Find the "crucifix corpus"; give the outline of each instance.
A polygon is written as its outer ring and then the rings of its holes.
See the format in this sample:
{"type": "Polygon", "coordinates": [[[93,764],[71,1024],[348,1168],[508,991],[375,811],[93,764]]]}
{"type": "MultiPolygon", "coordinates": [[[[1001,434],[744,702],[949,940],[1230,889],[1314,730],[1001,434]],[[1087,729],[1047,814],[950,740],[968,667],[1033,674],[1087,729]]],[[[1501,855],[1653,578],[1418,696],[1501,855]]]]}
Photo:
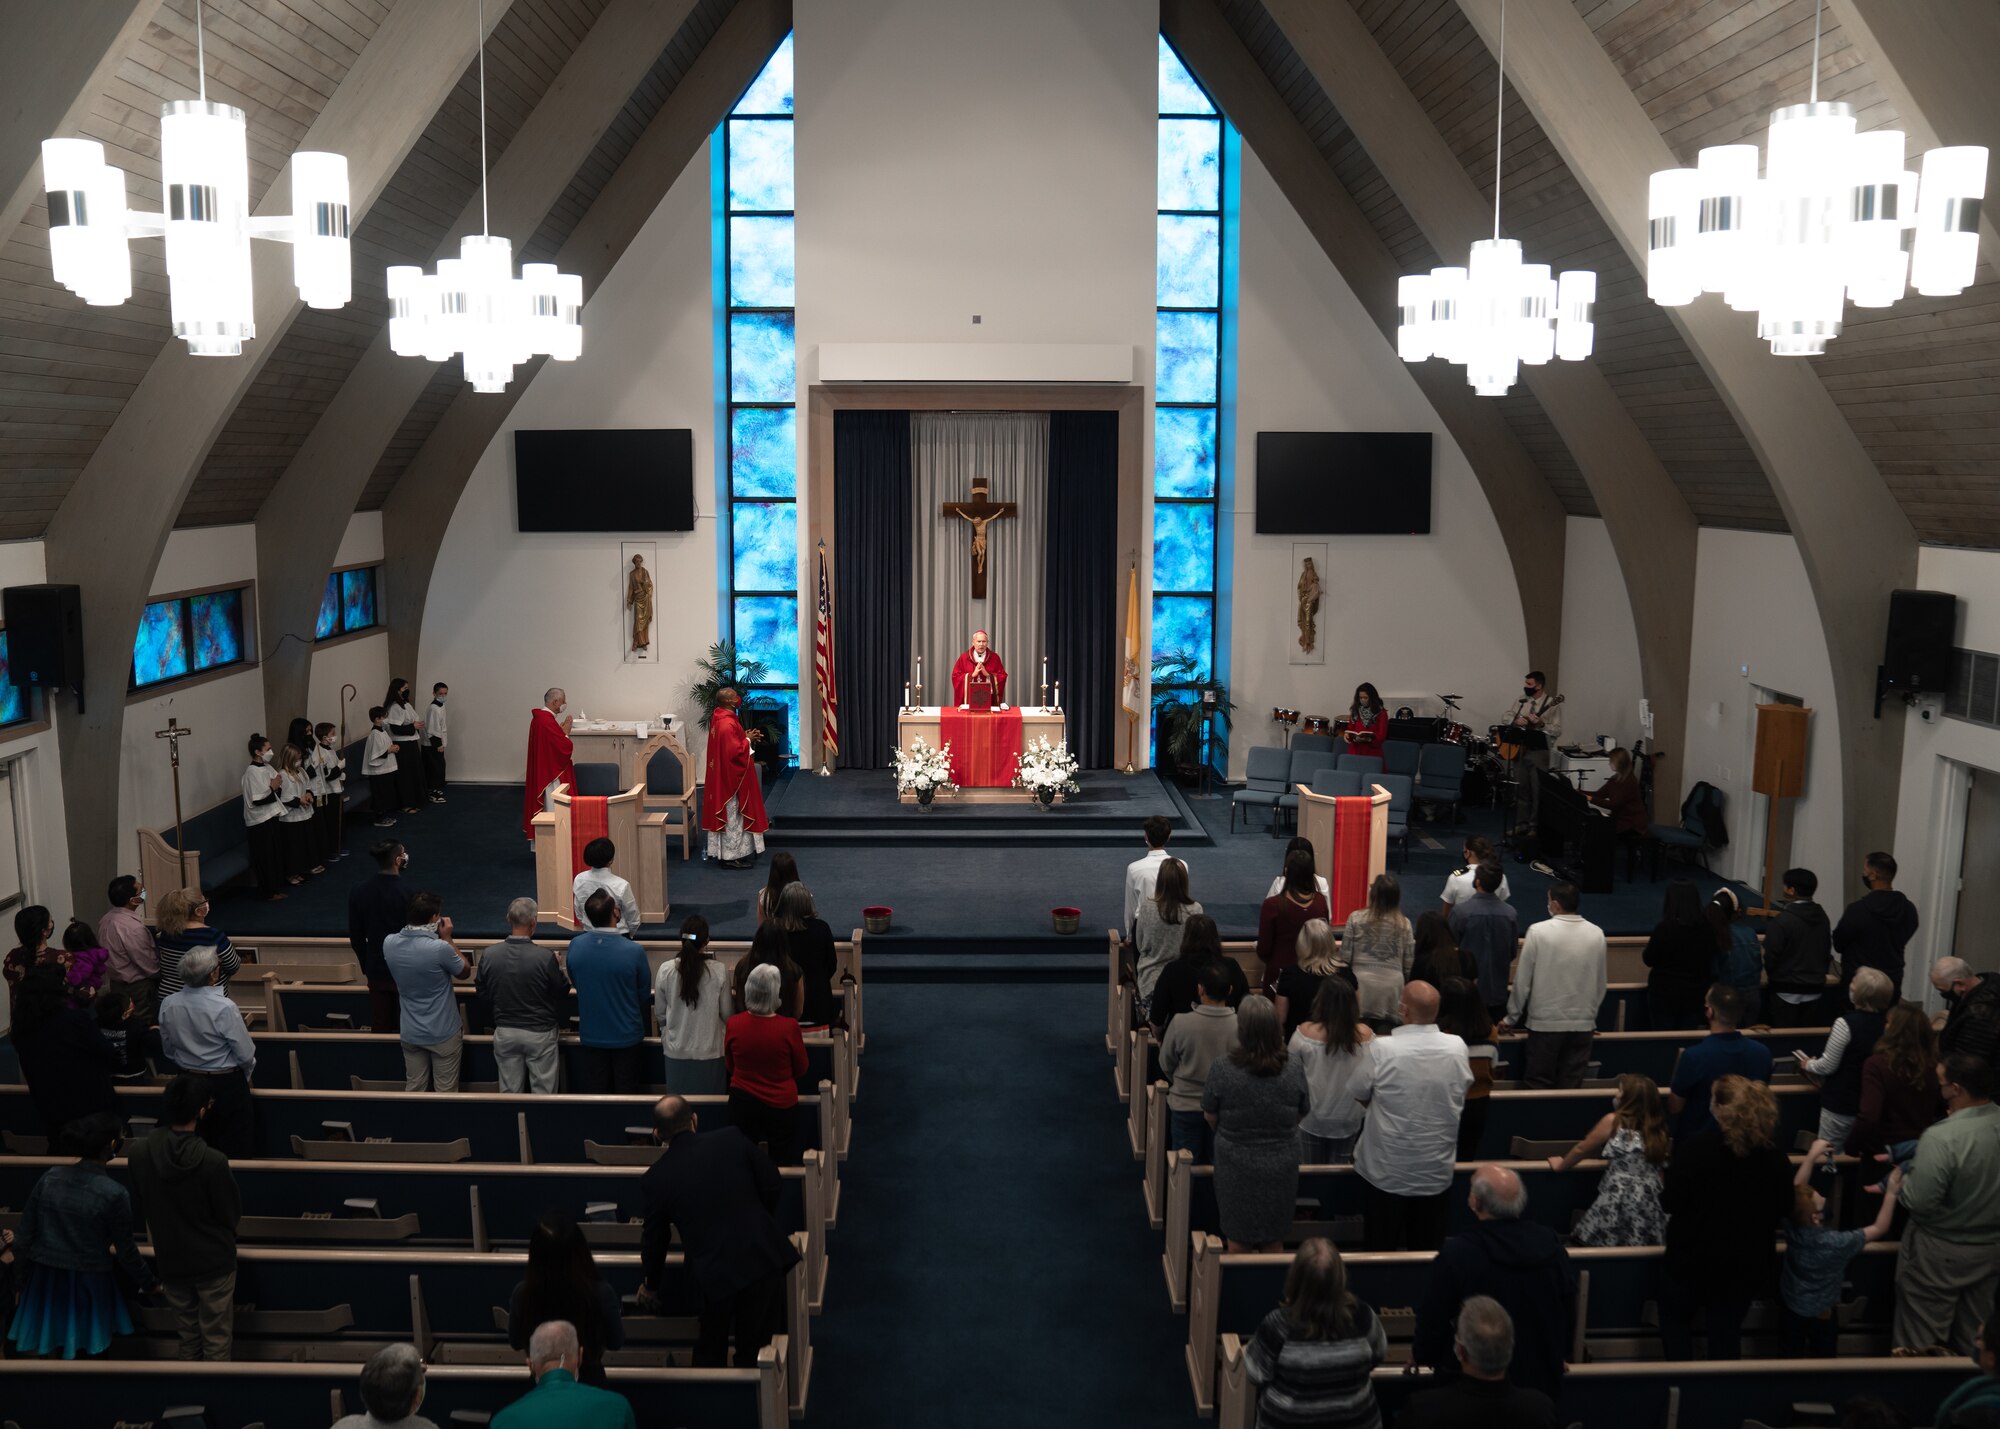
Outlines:
{"type": "Polygon", "coordinates": [[[941,515],[962,517],[972,525],[972,547],[971,600],[984,600],[987,594],[987,526],[995,519],[1016,517],[1018,513],[1016,502],[991,502],[989,479],[982,477],[974,477],[971,501],[943,503],[941,515]]]}
{"type": "Polygon", "coordinates": [[[155,732],[154,738],[169,740],[169,744],[175,817],[175,840],[180,887],[187,887],[186,857],[179,775],[180,762],[178,745],[180,740],[191,735],[193,730],[179,726],[177,718],[170,718],[166,729],[155,732]]]}

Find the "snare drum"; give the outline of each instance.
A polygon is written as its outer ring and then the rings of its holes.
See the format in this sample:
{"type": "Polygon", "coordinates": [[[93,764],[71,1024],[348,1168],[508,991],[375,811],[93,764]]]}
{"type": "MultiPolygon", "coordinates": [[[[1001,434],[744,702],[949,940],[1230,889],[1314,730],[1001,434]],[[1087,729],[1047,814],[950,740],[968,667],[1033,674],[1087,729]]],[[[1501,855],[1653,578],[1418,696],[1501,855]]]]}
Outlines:
{"type": "Polygon", "coordinates": [[[1467,727],[1457,722],[1448,722],[1444,726],[1439,738],[1439,742],[1450,744],[1462,744],[1466,742],[1470,733],[1467,727]]]}
{"type": "Polygon", "coordinates": [[[1274,707],[1272,715],[1274,722],[1287,725],[1296,725],[1300,718],[1300,711],[1279,707],[1274,707]]]}
{"type": "Polygon", "coordinates": [[[1333,733],[1333,721],[1330,717],[1316,716],[1307,716],[1304,721],[1305,732],[1314,735],[1329,735],[1333,733]]]}

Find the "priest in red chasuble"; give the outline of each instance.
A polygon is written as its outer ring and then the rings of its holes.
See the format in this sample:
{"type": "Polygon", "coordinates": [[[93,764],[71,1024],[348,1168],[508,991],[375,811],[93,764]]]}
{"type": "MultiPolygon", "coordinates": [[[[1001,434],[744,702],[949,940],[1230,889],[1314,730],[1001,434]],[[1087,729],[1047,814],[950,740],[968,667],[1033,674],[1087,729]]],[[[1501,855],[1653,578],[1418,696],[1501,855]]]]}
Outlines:
{"type": "Polygon", "coordinates": [[[560,781],[574,789],[575,777],[573,759],[574,747],[569,733],[573,717],[563,716],[567,693],[559,688],[552,688],[545,692],[543,704],[532,712],[528,743],[523,832],[531,841],[533,837],[532,821],[536,814],[544,811],[548,794],[554,783],[560,781]]]}
{"type": "Polygon", "coordinates": [[[951,676],[954,701],[961,709],[971,708],[970,687],[979,683],[991,686],[991,708],[1005,708],[1008,673],[996,652],[989,648],[987,631],[974,631],[971,647],[959,656],[953,667],[951,676]]]}
{"type": "Polygon", "coordinates": [[[724,688],[710,717],[707,746],[701,822],[706,835],[706,855],[728,868],[749,868],[764,848],[763,835],[769,828],[757,767],[752,756],[752,741],[762,736],[760,731],[745,732],[737,712],[742,697],[734,688],[724,688]]]}

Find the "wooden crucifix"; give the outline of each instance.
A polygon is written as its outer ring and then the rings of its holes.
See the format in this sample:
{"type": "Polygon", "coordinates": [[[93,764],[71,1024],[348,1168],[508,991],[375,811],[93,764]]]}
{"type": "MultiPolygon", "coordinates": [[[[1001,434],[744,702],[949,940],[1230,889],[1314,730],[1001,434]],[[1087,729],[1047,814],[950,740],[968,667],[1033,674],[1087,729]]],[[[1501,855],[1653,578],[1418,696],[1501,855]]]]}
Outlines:
{"type": "Polygon", "coordinates": [[[987,527],[994,519],[1009,518],[1019,515],[1016,502],[991,502],[989,479],[974,476],[971,501],[943,503],[941,515],[962,517],[972,525],[972,550],[971,599],[984,600],[987,594],[987,527]]]}

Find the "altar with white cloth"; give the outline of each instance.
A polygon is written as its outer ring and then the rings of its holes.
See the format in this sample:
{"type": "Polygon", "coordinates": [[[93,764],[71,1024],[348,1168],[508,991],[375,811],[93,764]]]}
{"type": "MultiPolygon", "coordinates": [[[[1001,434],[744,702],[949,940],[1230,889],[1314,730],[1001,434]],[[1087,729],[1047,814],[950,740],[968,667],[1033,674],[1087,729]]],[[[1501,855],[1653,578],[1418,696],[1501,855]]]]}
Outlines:
{"type": "MultiPolygon", "coordinates": [[[[934,749],[951,743],[954,781],[960,786],[958,791],[939,793],[938,800],[974,803],[1029,802],[1034,798],[1031,790],[1013,787],[1014,758],[1030,742],[1045,737],[1053,746],[1066,738],[1064,711],[1054,707],[1017,707],[1006,710],[960,710],[954,706],[903,707],[898,713],[897,746],[906,752],[919,737],[934,749]]],[[[916,803],[915,793],[902,793],[901,802],[916,803]]]]}

